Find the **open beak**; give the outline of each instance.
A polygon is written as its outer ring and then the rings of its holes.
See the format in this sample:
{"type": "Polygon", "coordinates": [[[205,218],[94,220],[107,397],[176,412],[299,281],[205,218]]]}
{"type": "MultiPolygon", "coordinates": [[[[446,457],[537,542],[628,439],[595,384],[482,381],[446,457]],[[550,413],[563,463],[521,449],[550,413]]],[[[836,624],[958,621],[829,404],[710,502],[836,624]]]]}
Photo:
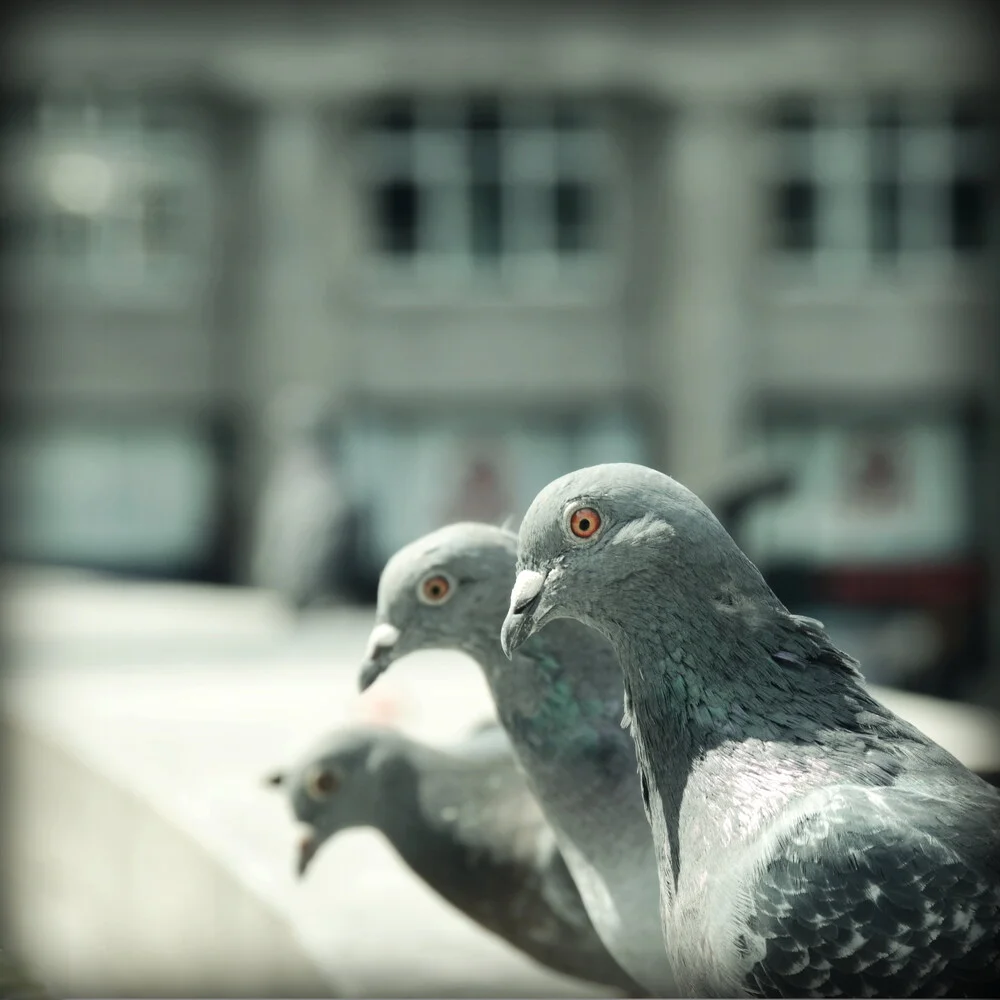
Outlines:
{"type": "Polygon", "coordinates": [[[361,666],[359,676],[359,690],[364,692],[386,671],[392,662],[394,649],[400,638],[400,631],[394,625],[384,622],[375,626],[370,635],[364,661],[361,666]]]}
{"type": "Polygon", "coordinates": [[[316,830],[310,826],[305,825],[299,839],[296,863],[296,872],[299,878],[303,877],[309,865],[316,854],[320,843],[316,830]]]}
{"type": "Polygon", "coordinates": [[[501,629],[501,645],[506,656],[510,659],[515,651],[536,631],[537,623],[536,615],[543,595],[546,575],[535,571],[525,570],[518,574],[512,591],[510,607],[501,629]]]}

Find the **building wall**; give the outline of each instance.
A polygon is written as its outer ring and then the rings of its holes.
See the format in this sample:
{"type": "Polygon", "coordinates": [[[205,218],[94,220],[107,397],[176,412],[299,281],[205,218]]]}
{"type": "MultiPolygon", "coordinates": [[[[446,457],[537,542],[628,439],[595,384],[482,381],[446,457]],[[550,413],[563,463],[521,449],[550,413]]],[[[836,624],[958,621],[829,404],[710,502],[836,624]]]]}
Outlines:
{"type": "Polygon", "coordinates": [[[268,402],[288,381],[322,385],[341,415],[365,404],[408,407],[514,403],[521,412],[631,400],[646,414],[650,459],[698,489],[715,477],[721,464],[754,440],[758,405],[772,398],[858,399],[927,396],[949,400],[985,397],[982,334],[986,306],[976,274],[955,269],[824,283],[773,262],[767,252],[767,220],[761,192],[774,158],[762,117],[771,98],[789,89],[846,99],[886,86],[918,95],[984,83],[988,40],[970,4],[676,6],[594,3],[528,9],[525,5],[373,4],[363,5],[254,5],[254,16],[235,20],[224,12],[78,5],[28,25],[11,70],[26,81],[95,78],[136,84],[181,83],[203,93],[210,113],[212,244],[205,271],[182,302],[25,306],[21,372],[11,390],[26,404],[156,406],[190,414],[222,409],[239,429],[245,523],[268,455],[260,419],[268,402]],[[400,88],[429,95],[473,88],[589,94],[607,118],[613,149],[613,264],[608,281],[583,296],[385,295],[366,265],[369,236],[359,194],[366,167],[358,152],[358,111],[366,99],[400,88]]]}

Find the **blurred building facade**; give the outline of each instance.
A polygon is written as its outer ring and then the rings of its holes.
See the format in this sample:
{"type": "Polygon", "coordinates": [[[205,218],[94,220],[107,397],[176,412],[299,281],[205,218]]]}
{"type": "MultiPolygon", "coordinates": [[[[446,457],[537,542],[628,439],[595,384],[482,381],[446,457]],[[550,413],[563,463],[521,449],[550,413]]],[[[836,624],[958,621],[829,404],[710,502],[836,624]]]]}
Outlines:
{"type": "Polygon", "coordinates": [[[18,331],[6,454],[18,494],[14,551],[55,559],[243,579],[253,507],[268,457],[262,414],[287,385],[316,386],[329,397],[346,483],[369,513],[369,560],[374,569],[394,547],[448,518],[520,512],[540,485],[569,468],[602,460],[646,460],[701,490],[748,447],[787,457],[800,474],[794,495],[753,518],[747,540],[753,554],[811,606],[935,607],[939,633],[987,622],[986,553],[1000,550],[988,500],[998,492],[995,340],[990,289],[989,41],[979,7],[961,3],[801,4],[480,3],[257,3],[196,9],[167,4],[63,6],[25,23],[12,53],[5,179],[6,269],[18,331]]]}

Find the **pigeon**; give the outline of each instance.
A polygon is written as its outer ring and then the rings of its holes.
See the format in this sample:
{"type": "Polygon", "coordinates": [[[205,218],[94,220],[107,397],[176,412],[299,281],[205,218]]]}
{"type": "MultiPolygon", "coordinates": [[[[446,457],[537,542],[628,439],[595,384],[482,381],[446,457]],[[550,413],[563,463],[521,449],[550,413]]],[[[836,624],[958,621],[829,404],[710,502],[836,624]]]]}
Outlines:
{"type": "Polygon", "coordinates": [[[359,682],[363,691],[397,660],[420,649],[449,648],[464,652],[479,664],[490,687],[498,713],[531,788],[551,826],[597,932],[619,964],[654,997],[676,995],[676,986],[663,943],[655,853],[635,774],[636,758],[632,739],[619,725],[623,711],[621,675],[612,646],[602,636],[572,621],[561,622],[526,644],[510,664],[498,640],[515,574],[517,536],[510,529],[474,522],[462,522],[441,528],[401,548],[387,563],[380,578],[376,618],[359,682]]]}
{"type": "Polygon", "coordinates": [[[277,453],[262,494],[258,512],[250,572],[253,584],[277,593],[297,614],[323,603],[337,590],[338,574],[347,555],[348,525],[352,510],[338,478],[335,462],[328,446],[325,407],[320,397],[298,386],[295,392],[279,396],[269,414],[270,429],[276,440],[277,453]]]}
{"type": "Polygon", "coordinates": [[[663,473],[632,464],[607,464],[557,478],[535,497],[519,528],[518,571],[500,640],[510,655],[547,623],[570,617],[604,634],[616,647],[623,678],[626,724],[636,744],[640,786],[656,847],[665,943],[686,996],[829,997],[987,996],[1000,978],[1000,793],[929,738],[888,709],[867,689],[857,662],[834,646],[820,622],[790,613],[706,506],[694,494],[663,473]]]}
{"type": "Polygon", "coordinates": [[[373,826],[387,838],[406,864],[438,894],[485,929],[502,938],[538,962],[562,974],[615,988],[631,996],[645,995],[605,950],[590,922],[575,885],[539,807],[529,791],[504,731],[493,721],[477,727],[458,746],[435,748],[382,726],[346,726],[325,739],[298,767],[269,774],[266,783],[286,790],[294,815],[306,830],[299,844],[297,871],[302,877],[323,844],[342,830],[373,826]]]}

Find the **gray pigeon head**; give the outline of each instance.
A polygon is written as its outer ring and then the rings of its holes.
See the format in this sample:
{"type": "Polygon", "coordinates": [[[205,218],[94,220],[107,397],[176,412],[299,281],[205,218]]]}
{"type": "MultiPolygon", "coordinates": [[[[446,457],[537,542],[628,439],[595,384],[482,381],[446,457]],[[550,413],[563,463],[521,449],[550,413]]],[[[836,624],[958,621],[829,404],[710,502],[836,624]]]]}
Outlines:
{"type": "Polygon", "coordinates": [[[474,653],[483,642],[497,643],[514,576],[517,536],[505,528],[474,522],[459,522],[431,532],[397,551],[385,566],[379,581],[376,620],[360,675],[360,689],[365,690],[396,660],[418,650],[448,648],[474,653]]]}
{"type": "Polygon", "coordinates": [[[384,785],[391,773],[389,765],[400,756],[401,739],[394,731],[377,727],[353,726],[337,731],[304,757],[303,761],[292,768],[271,773],[265,780],[265,784],[285,790],[293,813],[301,828],[296,867],[299,876],[303,876],[322,844],[341,831],[355,827],[378,826],[381,808],[387,795],[384,785]]]}
{"type": "Polygon", "coordinates": [[[649,598],[686,603],[717,601],[722,594],[731,593],[758,599],[771,593],[762,578],[707,506],[695,494],[665,474],[640,465],[621,463],[587,467],[554,480],[535,497],[521,524],[518,543],[517,576],[502,630],[502,645],[508,656],[550,620],[571,617],[606,632],[608,622],[636,605],[636,591],[645,589],[649,598]]]}

